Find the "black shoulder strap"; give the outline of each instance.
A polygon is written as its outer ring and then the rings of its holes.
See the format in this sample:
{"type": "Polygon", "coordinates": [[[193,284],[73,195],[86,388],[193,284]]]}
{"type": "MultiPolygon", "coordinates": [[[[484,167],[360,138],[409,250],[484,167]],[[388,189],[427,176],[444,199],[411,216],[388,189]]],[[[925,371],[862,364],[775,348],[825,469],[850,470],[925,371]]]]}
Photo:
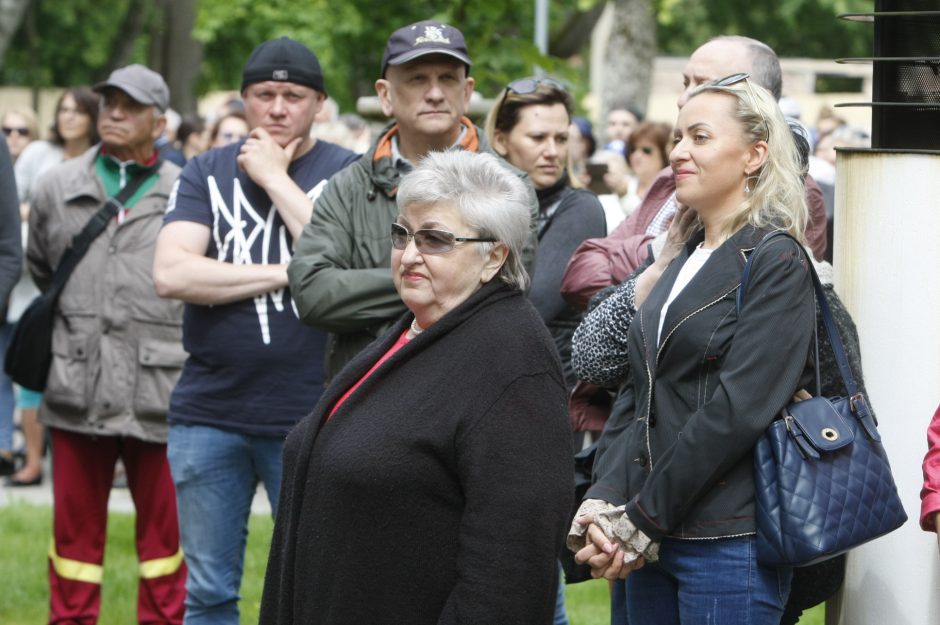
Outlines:
{"type": "Polygon", "coordinates": [[[809,263],[809,268],[813,281],[816,298],[822,317],[840,372],[843,381],[850,397],[854,396],[859,392],[846,356],[841,338],[834,323],[825,293],[810,256],[798,241],[788,233],[781,231],[773,231],[764,236],[749,256],[742,273],[741,283],[737,296],[737,310],[739,317],[742,309],[752,263],[761,247],[776,236],[784,236],[790,238],[801,247],[809,263]]]}
{"type": "Polygon", "coordinates": [[[49,290],[57,295],[63,289],[71,274],[88,250],[92,242],[103,233],[111,219],[115,217],[124,204],[142,185],[152,175],[159,169],[161,162],[159,158],[155,165],[149,167],[130,180],[116,195],[108,199],[105,204],[86,224],[80,232],[73,237],[54,273],[49,290]]]}

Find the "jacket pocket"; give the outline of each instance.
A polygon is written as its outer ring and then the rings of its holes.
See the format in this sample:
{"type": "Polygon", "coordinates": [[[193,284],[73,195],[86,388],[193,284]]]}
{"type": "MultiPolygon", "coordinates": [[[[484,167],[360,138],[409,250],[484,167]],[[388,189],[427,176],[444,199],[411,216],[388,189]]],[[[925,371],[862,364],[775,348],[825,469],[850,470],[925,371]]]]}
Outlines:
{"type": "Polygon", "coordinates": [[[170,395],[179,377],[187,355],[181,344],[175,341],[165,341],[154,339],[143,339],[138,345],[138,352],[134,399],[134,411],[137,418],[147,420],[165,420],[168,410],[170,395]]]}
{"type": "Polygon", "coordinates": [[[54,330],[52,342],[52,360],[44,397],[50,407],[85,412],[88,408],[87,385],[88,355],[88,337],[82,333],[76,335],[65,332],[61,326],[54,330]]]}

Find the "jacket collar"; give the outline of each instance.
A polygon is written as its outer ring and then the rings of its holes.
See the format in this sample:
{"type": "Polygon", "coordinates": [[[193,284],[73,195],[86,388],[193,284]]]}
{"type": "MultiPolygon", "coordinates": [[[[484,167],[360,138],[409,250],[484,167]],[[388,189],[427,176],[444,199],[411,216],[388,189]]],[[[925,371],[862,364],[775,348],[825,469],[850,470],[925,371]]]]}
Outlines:
{"type": "MultiPolygon", "coordinates": [[[[650,340],[646,343],[660,345],[680,322],[703,307],[723,297],[740,285],[742,271],[748,255],[768,230],[746,225],[714,250],[702,268],[669,306],[659,341],[650,340]]],[[[643,327],[644,332],[655,338],[662,310],[682,266],[695,249],[704,239],[704,231],[700,230],[693,235],[663,274],[651,293],[644,308],[648,311],[647,320],[643,327]]]]}
{"type": "MultiPolygon", "coordinates": [[[[398,122],[393,122],[385,128],[374,146],[371,156],[364,164],[371,165],[371,177],[374,185],[383,191],[389,198],[393,198],[397,192],[398,183],[401,175],[393,161],[392,140],[399,132],[398,122]]],[[[469,118],[463,116],[460,121],[467,129],[457,147],[476,152],[488,149],[482,134],[469,118]]]]}

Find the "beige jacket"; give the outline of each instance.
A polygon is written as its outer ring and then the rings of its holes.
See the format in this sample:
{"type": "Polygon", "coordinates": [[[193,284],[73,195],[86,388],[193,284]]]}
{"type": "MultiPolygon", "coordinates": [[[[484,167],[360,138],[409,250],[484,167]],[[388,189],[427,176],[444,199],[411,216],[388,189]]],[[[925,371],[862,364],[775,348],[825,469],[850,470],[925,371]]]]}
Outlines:
{"type": "MultiPolygon", "coordinates": [[[[71,276],[59,300],[53,336],[53,360],[40,412],[40,420],[47,425],[87,434],[128,436],[152,442],[166,442],[168,401],[186,356],[181,344],[182,302],[158,298],[151,279],[155,244],[170,192],[179,172],[178,166],[164,161],[159,171],[159,179],[130,210],[121,225],[115,219],[93,243],[71,276]]],[[[68,244],[105,202],[105,191],[95,172],[96,147],[52,170],[38,185],[31,207],[27,265],[38,287],[45,290],[68,244]]]]}

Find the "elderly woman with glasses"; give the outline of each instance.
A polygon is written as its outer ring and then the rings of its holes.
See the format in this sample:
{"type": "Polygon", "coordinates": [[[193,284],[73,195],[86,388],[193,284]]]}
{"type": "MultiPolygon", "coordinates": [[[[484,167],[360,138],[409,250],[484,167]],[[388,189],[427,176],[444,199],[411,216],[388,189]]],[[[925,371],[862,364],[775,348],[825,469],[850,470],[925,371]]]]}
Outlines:
{"type": "Polygon", "coordinates": [[[573,473],[561,367],[551,339],[523,292],[529,280],[519,257],[530,230],[526,186],[493,155],[452,151],[429,154],[401,183],[396,196],[400,214],[391,228],[393,282],[409,311],[387,332],[357,356],[333,380],[316,407],[290,434],[285,445],[285,470],[261,610],[261,624],[407,623],[411,625],[446,623],[548,623],[552,617],[557,579],[556,563],[570,513],[573,473]]]}
{"type": "Polygon", "coordinates": [[[575,367],[579,374],[596,383],[622,383],[624,397],[634,399],[628,418],[604,432],[595,465],[597,478],[580,510],[568,539],[578,561],[590,563],[595,575],[614,579],[627,577],[627,609],[630,621],[655,625],[702,622],[778,625],[787,599],[792,569],[762,565],[755,557],[755,515],[752,449],[768,425],[812,375],[811,346],[814,322],[814,300],[807,256],[792,239],[776,238],[754,258],[747,299],[738,317],[735,298],[745,260],[766,232],[782,229],[802,241],[807,215],[797,150],[786,122],[770,94],[740,75],[699,87],[679,113],[670,162],[677,179],[677,199],[682,206],[671,233],[681,243],[636,278],[625,283],[590,313],[575,337],[575,367]]]}

